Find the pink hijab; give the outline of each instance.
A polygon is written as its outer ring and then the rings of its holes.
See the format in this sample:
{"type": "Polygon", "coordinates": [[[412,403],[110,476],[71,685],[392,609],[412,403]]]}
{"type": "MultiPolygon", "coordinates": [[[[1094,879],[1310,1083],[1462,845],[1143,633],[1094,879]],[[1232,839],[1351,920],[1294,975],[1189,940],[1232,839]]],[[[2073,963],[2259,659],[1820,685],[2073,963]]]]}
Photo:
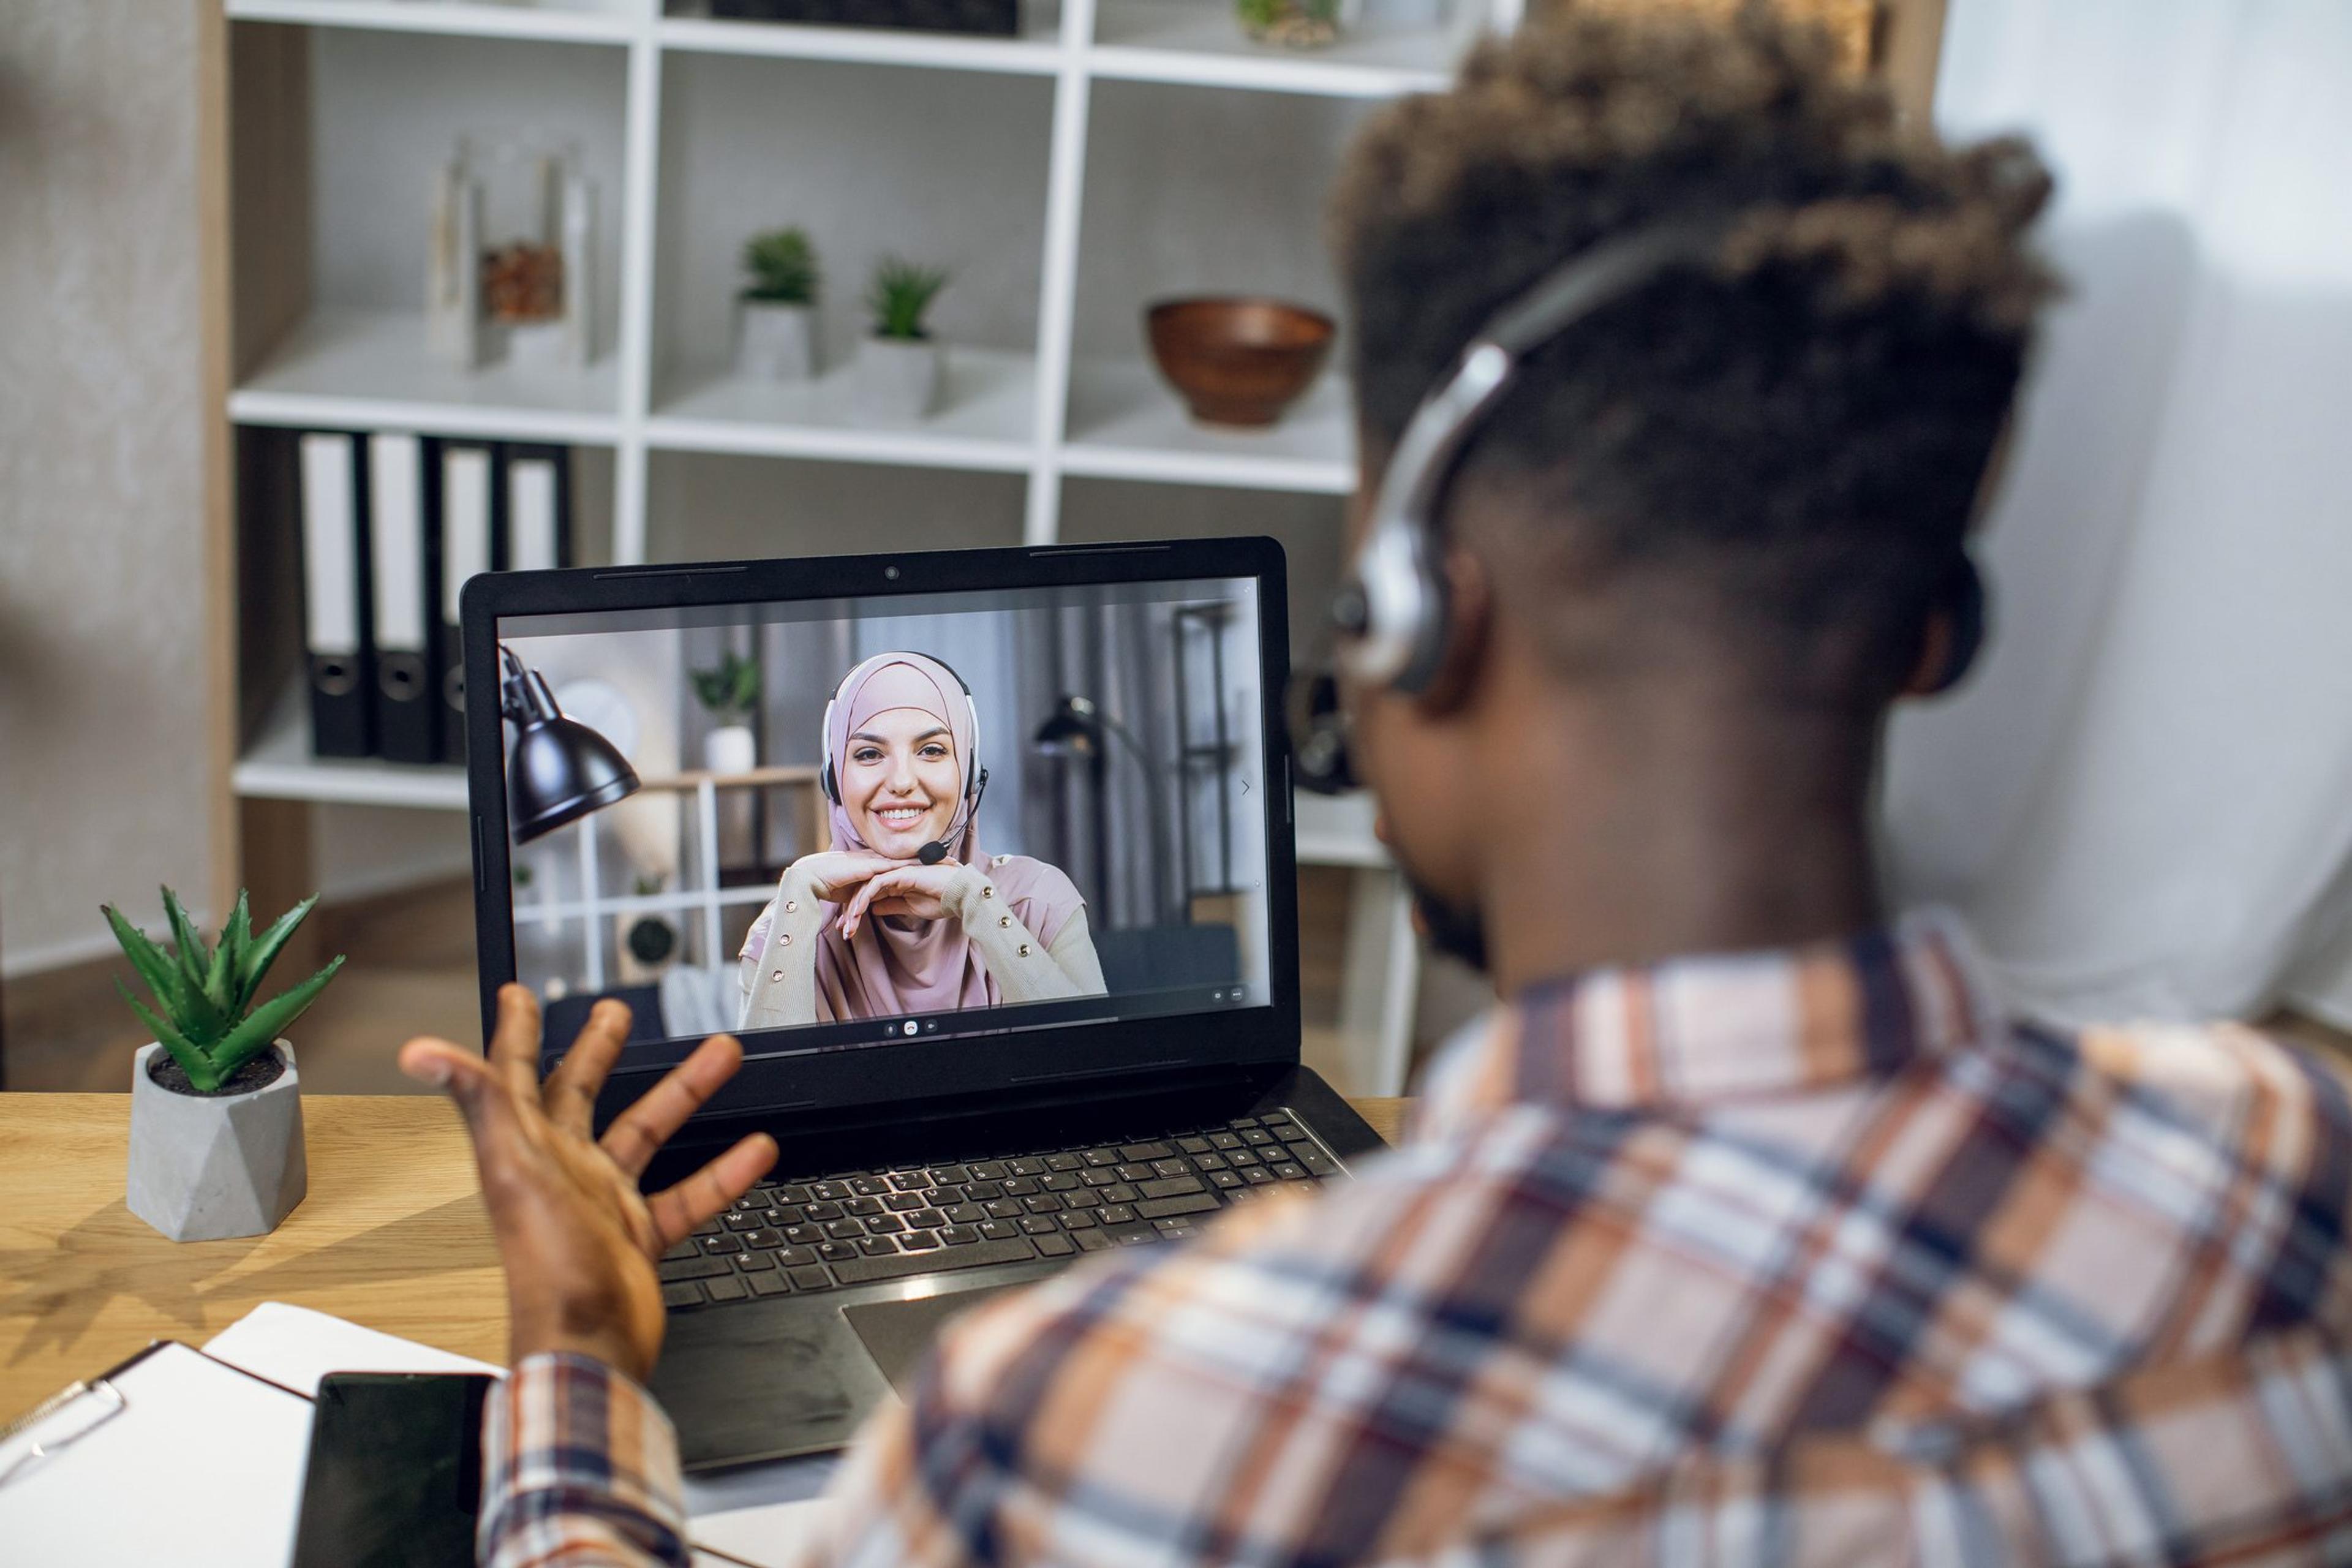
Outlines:
{"type": "MultiPolygon", "coordinates": [[[[973,769],[977,742],[974,714],[959,678],[941,662],[918,652],[887,652],[865,659],[842,680],[826,715],[824,753],[839,779],[848,737],[879,713],[909,707],[936,717],[949,728],[959,769],[960,802],[943,837],[952,861],[978,868],[990,878],[1007,910],[1048,948],[1083,902],[1074,884],[1056,868],[1025,857],[987,858],[978,843],[973,769]]],[[[853,939],[844,940],[835,924],[841,906],[828,902],[814,962],[819,1020],[856,1019],[999,1005],[999,988],[974,952],[960,921],[950,918],[925,921],[903,915],[865,919],[853,939]]],[[[871,853],[844,804],[831,802],[829,821],[835,849],[871,853]]]]}

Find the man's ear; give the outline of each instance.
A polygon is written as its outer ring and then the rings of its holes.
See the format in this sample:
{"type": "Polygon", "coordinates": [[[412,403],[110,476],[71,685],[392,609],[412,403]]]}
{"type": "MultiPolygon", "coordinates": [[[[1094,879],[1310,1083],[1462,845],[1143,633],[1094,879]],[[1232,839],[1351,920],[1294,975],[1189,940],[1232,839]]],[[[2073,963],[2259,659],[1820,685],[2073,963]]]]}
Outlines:
{"type": "Polygon", "coordinates": [[[1905,696],[1933,697],[1954,689],[1967,676],[1981,650],[1987,634],[1988,605],[1985,584],[1971,558],[1964,554],[1958,556],[1937,592],[1936,602],[1923,622],[1918,655],[1902,690],[1905,696]]]}
{"type": "Polygon", "coordinates": [[[1937,695],[1949,687],[1957,634],[1956,619],[1949,612],[1940,609],[1930,612],[1925,621],[1917,657],[1899,692],[1904,697],[1920,698],[1937,695]]]}
{"type": "Polygon", "coordinates": [[[1445,550],[1442,564],[1447,589],[1447,637],[1435,676],[1417,700],[1418,706],[1432,718],[1454,713],[1468,701],[1486,664],[1493,631],[1494,598],[1491,581],[1485,564],[1470,551],[1457,547],[1445,550]]]}

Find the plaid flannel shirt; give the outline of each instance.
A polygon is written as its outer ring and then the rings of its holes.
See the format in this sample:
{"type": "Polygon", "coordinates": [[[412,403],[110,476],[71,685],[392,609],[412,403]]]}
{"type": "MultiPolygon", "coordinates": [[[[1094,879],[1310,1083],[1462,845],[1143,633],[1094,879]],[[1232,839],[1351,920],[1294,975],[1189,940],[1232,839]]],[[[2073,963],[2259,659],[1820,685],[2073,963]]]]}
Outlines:
{"type": "MultiPolygon", "coordinates": [[[[911,1400],[879,1413],[840,1473],[827,1562],[877,1568],[1002,1563],[1087,1564],[1839,1562],[2268,1564],[2352,1561],[2351,1100],[2331,1069],[2241,1026],[2053,1032],[2005,1017],[1956,923],[1931,914],[1854,941],[1793,952],[1692,958],[1538,986],[1445,1050],[1406,1147],[1317,1199],[1266,1199],[1223,1218],[1192,1246],[1106,1255],[954,1324],[911,1400]]],[[[482,1554],[498,1568],[685,1562],[668,1427],[641,1390],[587,1363],[540,1357],[520,1365],[493,1405],[482,1554]]]]}

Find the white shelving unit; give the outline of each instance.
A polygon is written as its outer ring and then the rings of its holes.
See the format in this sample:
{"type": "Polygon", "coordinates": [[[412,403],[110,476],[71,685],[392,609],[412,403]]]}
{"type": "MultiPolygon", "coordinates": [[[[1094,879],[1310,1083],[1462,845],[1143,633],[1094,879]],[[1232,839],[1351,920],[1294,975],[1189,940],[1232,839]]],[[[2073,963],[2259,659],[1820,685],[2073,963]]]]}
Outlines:
{"type": "MultiPolygon", "coordinates": [[[[1371,18],[1328,50],[1297,54],[1247,42],[1227,0],[1025,0],[1024,31],[1011,39],[713,20],[665,15],[664,0],[224,0],[203,18],[205,91],[206,250],[220,269],[206,324],[209,374],[235,426],[374,428],[572,444],[595,478],[583,557],[622,563],[740,553],[1114,540],[1178,532],[1275,532],[1291,553],[1295,647],[1311,649],[1315,604],[1338,565],[1341,499],[1354,483],[1347,386],[1332,373],[1274,430],[1215,431],[1191,423],[1142,351],[1136,312],[1168,292],[1249,291],[1332,303],[1317,221],[1340,137],[1381,100],[1443,86],[1466,31],[1381,22],[1419,0],[1364,0],[1371,18]],[[460,132],[551,131],[574,141],[600,190],[599,360],[583,373],[499,367],[461,374],[423,353],[425,179],[460,132]],[[827,254],[833,300],[855,299],[862,269],[884,248],[957,265],[939,326],[950,344],[950,395],[935,417],[891,428],[857,423],[836,378],[799,388],[743,384],[728,369],[721,334],[734,245],[776,222],[807,222],[827,254]]],[[[297,897],[315,884],[284,802],[462,809],[461,772],[311,758],[304,701],[221,632],[210,672],[226,773],[215,805],[237,845],[215,893],[267,878],[297,897]],[[228,734],[249,697],[266,698],[259,725],[228,734]]],[[[1417,969],[1402,887],[1371,832],[1367,802],[1298,799],[1298,858],[1355,873],[1342,1023],[1358,1092],[1394,1092],[1402,1081],[1417,969]]],[[[1927,114],[1946,0],[1882,0],[1869,47],[1911,113],[1927,114]]],[[[225,598],[270,575],[240,557],[227,452],[209,495],[208,590],[225,598]]],[[[1459,14],[1513,20],[1523,0],[1452,0],[1459,14]]],[[[284,572],[278,601],[243,601],[240,619],[285,617],[284,572]]]]}
{"type": "MultiPolygon", "coordinates": [[[[1318,202],[1339,136],[1371,100],[1443,85],[1459,42],[1454,31],[1368,26],[1325,52],[1295,53],[1246,41],[1226,0],[1028,0],[1024,34],[1013,39],[715,20],[665,15],[662,0],[223,0],[228,22],[304,26],[318,82],[309,113],[320,214],[299,266],[334,278],[231,385],[226,416],[244,426],[373,428],[562,443],[610,451],[609,531],[582,543],[586,558],[636,564],[658,539],[673,557],[692,528],[654,520],[656,464],[770,458],[1015,479],[1024,486],[1019,537],[1036,544],[1062,539],[1066,481],[1217,490],[1217,531],[1252,532],[1255,507],[1297,530],[1299,504],[1325,505],[1334,542],[1354,469],[1346,385],[1333,370],[1280,426],[1258,434],[1196,426],[1146,358],[1134,318],[1158,279],[1192,286],[1187,254],[1270,291],[1322,295],[1318,202]],[[950,133],[904,182],[962,209],[939,221],[986,233],[993,312],[968,337],[947,324],[948,390],[934,416],[898,426],[857,420],[838,363],[813,384],[778,385],[738,379],[714,338],[717,270],[746,231],[780,220],[731,188],[770,160],[906,155],[866,144],[811,144],[811,115],[869,126],[877,100],[910,120],[960,116],[998,161],[941,188],[919,184],[935,160],[980,155],[950,133]],[[558,132],[584,141],[605,226],[600,357],[584,371],[502,366],[461,373],[426,353],[421,308],[399,303],[421,287],[425,174],[449,138],[497,107],[509,80],[519,106],[552,109],[558,132]],[[1171,115],[1221,127],[1224,160],[1181,193],[1157,185],[1190,138],[1153,129],[1171,115]],[[1088,241],[1147,250],[1130,298],[1083,300],[1088,241]],[[1261,205],[1235,261],[1216,220],[1223,177],[1237,169],[1261,205]],[[1190,215],[1182,237],[1136,233],[1135,200],[1190,215]],[[1269,195],[1263,165],[1288,160],[1298,200],[1269,195]],[[1005,285],[1006,233],[1014,233],[1026,281],[1005,285]],[[1087,200],[1107,192],[1118,215],[1087,226],[1087,200]],[[1255,115],[1280,153],[1267,160],[1251,144],[1255,115]]],[[[1402,894],[1361,808],[1302,802],[1299,858],[1358,870],[1348,1016],[1360,1090],[1395,1091],[1411,1031],[1413,963],[1402,894]]],[[[462,771],[311,758],[299,691],[277,696],[229,774],[242,799],[463,809],[462,771]]],[[[838,529],[777,543],[778,550],[867,547],[838,529]]],[[[862,255],[828,279],[835,292],[855,299],[862,255]]],[[[1008,542],[949,527],[939,546],[1008,542]]],[[[889,225],[862,209],[835,215],[841,226],[889,225]]],[[[1129,288],[1125,253],[1096,263],[1129,288]]],[[[936,234],[893,242],[917,255],[936,234]]]]}
{"type": "MultiPolygon", "coordinates": [[[[660,0],[546,0],[531,5],[455,0],[224,0],[230,21],[612,51],[625,57],[619,170],[602,193],[605,223],[618,223],[617,331],[589,369],[453,369],[425,353],[421,313],[325,304],[302,317],[230,391],[226,414],[236,425],[295,427],[386,427],[610,447],[614,475],[610,536],[596,553],[618,564],[647,559],[648,460],[653,453],[721,453],[1019,475],[1026,479],[1024,538],[1045,543],[1059,539],[1064,477],[1342,497],[1353,481],[1345,384],[1329,373],[1282,425],[1262,434],[1209,429],[1192,423],[1139,350],[1123,357],[1073,357],[1092,97],[1098,83],[1135,83],[1346,100],[1375,99],[1442,86],[1458,42],[1454,31],[1370,28],[1325,51],[1297,53],[1250,44],[1222,0],[1030,0],[1024,34],[1013,39],[714,20],[663,15],[660,0]],[[660,225],[670,217],[663,189],[666,67],[701,57],[849,63],[908,72],[901,92],[924,94],[922,73],[941,71],[1036,79],[1051,93],[1033,338],[1023,349],[950,342],[947,396],[932,418],[896,427],[857,422],[838,368],[808,385],[745,383],[720,363],[677,363],[658,345],[660,225]]],[[[234,772],[240,795],[446,806],[463,803],[445,773],[378,764],[305,762],[298,710],[284,705],[234,772]]],[[[1315,854],[1353,864],[1379,860],[1369,840],[1315,854]]],[[[1299,215],[1297,247],[1319,247],[1311,209],[1299,215]]],[[[1223,99],[1202,100],[1220,114],[1237,111],[1223,99]]],[[[421,249],[422,176],[415,201],[421,249]]]]}

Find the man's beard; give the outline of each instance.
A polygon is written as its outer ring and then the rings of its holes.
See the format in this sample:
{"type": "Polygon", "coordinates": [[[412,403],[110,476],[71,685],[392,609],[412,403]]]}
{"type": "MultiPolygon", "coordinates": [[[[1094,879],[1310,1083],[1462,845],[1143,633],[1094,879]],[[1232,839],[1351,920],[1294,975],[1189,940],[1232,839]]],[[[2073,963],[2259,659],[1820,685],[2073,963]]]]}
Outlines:
{"type": "Polygon", "coordinates": [[[1462,962],[1483,974],[1488,972],[1489,952],[1483,915],[1475,906],[1465,909],[1449,903],[1408,874],[1405,879],[1432,950],[1462,962]]]}

